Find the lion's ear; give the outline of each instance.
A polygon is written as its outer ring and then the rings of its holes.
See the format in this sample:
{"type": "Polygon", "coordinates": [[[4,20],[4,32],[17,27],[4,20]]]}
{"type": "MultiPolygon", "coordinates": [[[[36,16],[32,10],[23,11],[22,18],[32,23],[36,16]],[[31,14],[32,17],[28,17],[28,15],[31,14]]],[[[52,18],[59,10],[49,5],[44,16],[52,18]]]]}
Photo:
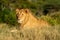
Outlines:
{"type": "Polygon", "coordinates": [[[16,11],[17,12],[20,10],[17,8],[16,11]]]}
{"type": "Polygon", "coordinates": [[[25,9],[25,12],[28,13],[29,11],[29,9],[25,9]]]}

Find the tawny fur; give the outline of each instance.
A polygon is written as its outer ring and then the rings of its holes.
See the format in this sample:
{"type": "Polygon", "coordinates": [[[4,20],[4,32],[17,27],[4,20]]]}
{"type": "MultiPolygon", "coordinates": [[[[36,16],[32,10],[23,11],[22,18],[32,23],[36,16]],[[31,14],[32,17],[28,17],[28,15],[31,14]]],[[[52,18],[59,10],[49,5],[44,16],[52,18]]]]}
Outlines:
{"type": "Polygon", "coordinates": [[[17,19],[21,21],[18,21],[18,23],[22,24],[20,26],[21,28],[33,28],[33,27],[48,27],[50,25],[48,24],[49,23],[41,19],[38,19],[32,15],[32,12],[29,9],[16,9],[16,15],[17,15],[17,19]],[[22,15],[22,14],[24,14],[22,15]],[[23,16],[24,15],[24,16],[23,16]]]}

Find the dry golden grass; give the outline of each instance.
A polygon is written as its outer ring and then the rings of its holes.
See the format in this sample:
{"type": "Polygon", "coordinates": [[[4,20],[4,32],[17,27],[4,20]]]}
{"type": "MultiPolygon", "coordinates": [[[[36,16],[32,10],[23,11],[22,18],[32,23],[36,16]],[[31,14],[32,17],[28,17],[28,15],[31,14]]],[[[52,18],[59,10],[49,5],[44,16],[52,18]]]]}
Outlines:
{"type": "Polygon", "coordinates": [[[60,40],[60,26],[54,26],[47,28],[48,27],[42,28],[41,29],[39,28],[26,29],[20,30],[16,29],[16,27],[10,26],[6,24],[0,24],[0,40],[60,40]]]}

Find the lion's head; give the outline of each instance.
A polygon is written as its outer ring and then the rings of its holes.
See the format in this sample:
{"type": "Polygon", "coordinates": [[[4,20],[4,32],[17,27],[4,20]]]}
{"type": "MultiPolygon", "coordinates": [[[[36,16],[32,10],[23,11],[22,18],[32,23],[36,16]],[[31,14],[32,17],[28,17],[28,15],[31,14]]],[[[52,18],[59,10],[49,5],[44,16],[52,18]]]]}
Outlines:
{"type": "Polygon", "coordinates": [[[22,23],[25,19],[25,18],[28,14],[28,9],[16,9],[16,18],[17,16],[18,23],[22,23]]]}

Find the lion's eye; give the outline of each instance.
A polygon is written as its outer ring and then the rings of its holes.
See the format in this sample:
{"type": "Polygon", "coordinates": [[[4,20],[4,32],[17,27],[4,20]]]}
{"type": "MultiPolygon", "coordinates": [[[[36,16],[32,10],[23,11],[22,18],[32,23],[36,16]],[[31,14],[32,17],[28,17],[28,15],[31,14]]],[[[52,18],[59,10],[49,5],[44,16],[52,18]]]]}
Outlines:
{"type": "Polygon", "coordinates": [[[23,14],[22,13],[22,15],[23,15],[23,14]]]}

